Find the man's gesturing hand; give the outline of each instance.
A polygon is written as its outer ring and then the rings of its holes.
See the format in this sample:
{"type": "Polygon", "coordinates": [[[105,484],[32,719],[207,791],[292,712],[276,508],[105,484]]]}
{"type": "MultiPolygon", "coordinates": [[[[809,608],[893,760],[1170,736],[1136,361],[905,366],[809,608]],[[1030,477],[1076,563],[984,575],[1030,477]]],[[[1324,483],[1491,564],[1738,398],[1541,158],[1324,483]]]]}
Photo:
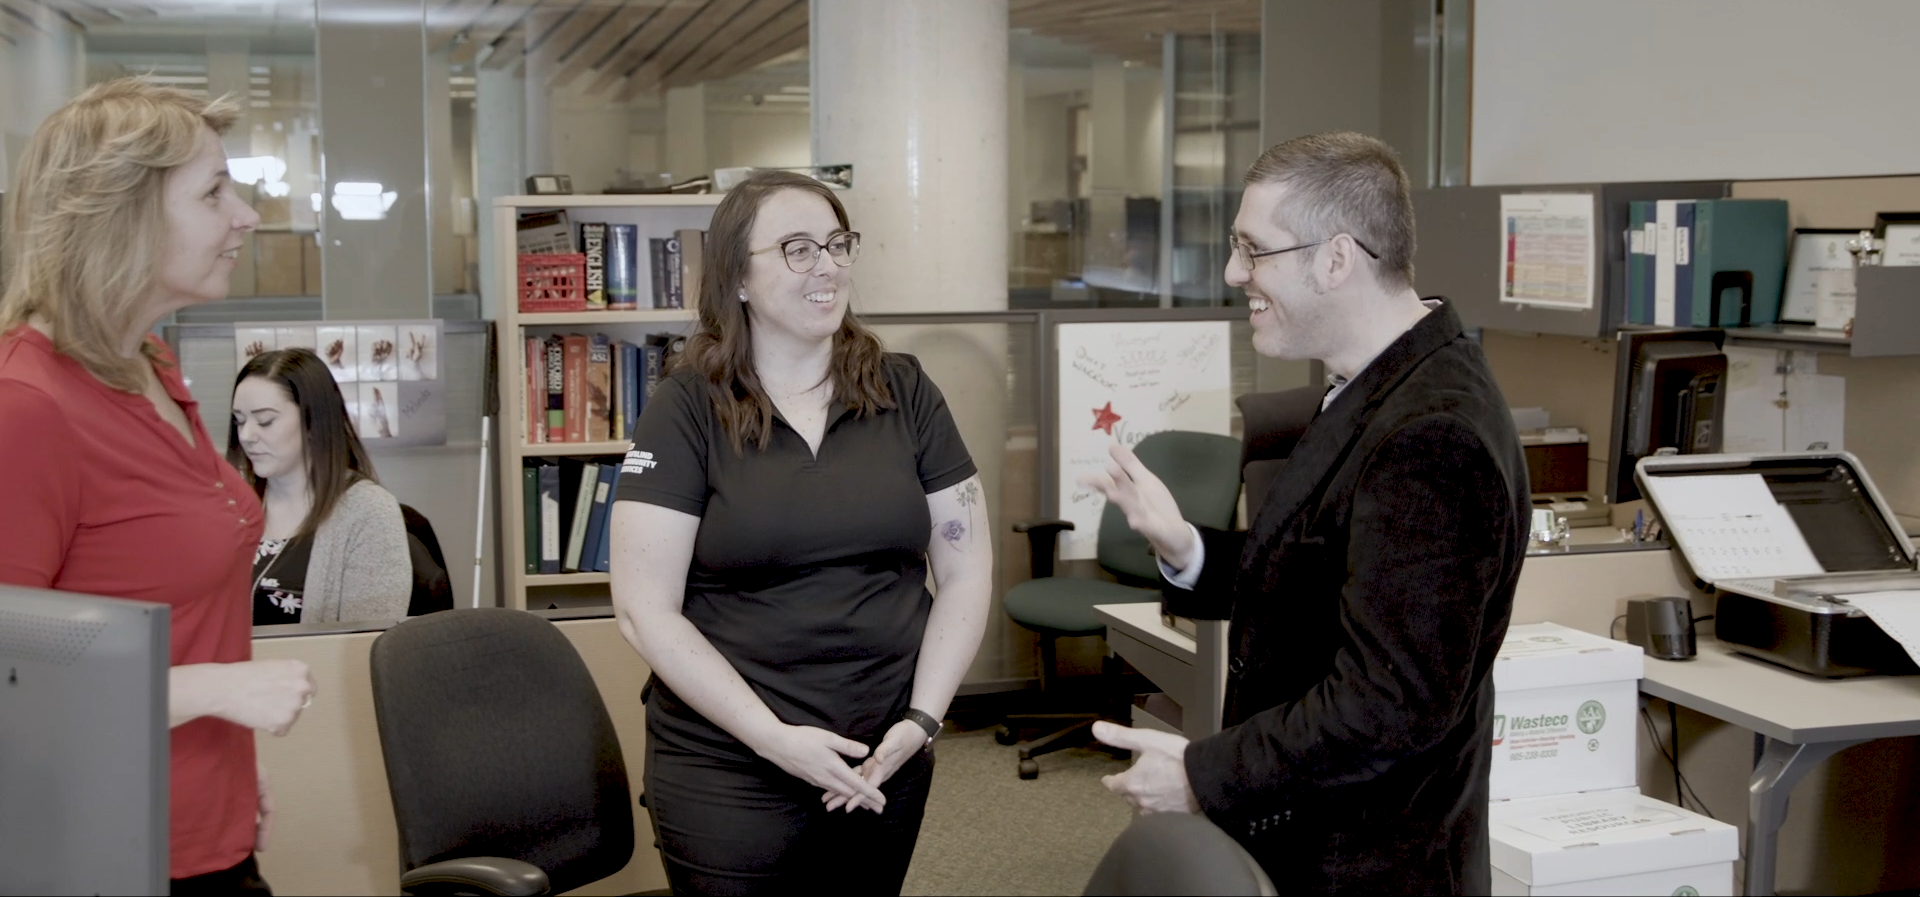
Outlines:
{"type": "Polygon", "coordinates": [[[1117,443],[1110,447],[1111,462],[1104,472],[1081,477],[1078,481],[1080,485],[1097,491],[1122,511],[1129,526],[1148,540],[1157,554],[1176,570],[1185,570],[1191,565],[1196,546],[1192,528],[1184,519],[1175,499],[1162,481],[1145,467],[1131,450],[1117,443]]]}
{"type": "Polygon", "coordinates": [[[1200,809],[1196,797],[1191,789],[1184,764],[1184,753],[1189,743],[1188,738],[1164,732],[1124,727],[1103,721],[1094,724],[1093,734],[1101,742],[1132,751],[1135,757],[1133,765],[1127,772],[1103,777],[1103,784],[1124,798],[1141,813],[1172,812],[1198,813],[1200,809]]]}

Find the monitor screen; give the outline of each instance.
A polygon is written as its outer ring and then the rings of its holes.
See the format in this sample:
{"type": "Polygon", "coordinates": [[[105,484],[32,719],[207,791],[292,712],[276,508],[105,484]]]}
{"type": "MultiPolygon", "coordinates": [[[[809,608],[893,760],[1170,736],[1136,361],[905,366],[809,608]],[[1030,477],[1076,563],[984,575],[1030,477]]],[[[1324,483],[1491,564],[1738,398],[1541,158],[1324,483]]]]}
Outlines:
{"type": "Polygon", "coordinates": [[[164,605],[0,585],[0,894],[166,894],[168,887],[169,728],[167,719],[170,610],[164,605]]]}
{"type": "Polygon", "coordinates": [[[1623,331],[1617,335],[1612,432],[1608,447],[1607,497],[1614,505],[1642,498],[1633,475],[1638,460],[1669,448],[1679,454],[1717,453],[1721,450],[1727,370],[1723,331],[1715,329],[1623,331]]]}

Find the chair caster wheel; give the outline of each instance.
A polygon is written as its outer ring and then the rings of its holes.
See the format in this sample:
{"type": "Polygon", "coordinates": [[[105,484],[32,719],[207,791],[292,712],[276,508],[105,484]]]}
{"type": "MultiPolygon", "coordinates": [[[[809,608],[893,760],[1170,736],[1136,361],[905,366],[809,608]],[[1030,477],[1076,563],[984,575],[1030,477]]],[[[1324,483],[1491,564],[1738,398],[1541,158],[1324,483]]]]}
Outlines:
{"type": "Polygon", "coordinates": [[[994,734],[994,738],[997,743],[1003,746],[1010,746],[1018,743],[1019,739],[1017,733],[1009,727],[1001,726],[994,734]]]}
{"type": "Polygon", "coordinates": [[[1018,770],[1019,778],[1023,780],[1030,780],[1037,779],[1039,772],[1038,766],[1036,761],[1030,758],[1020,760],[1018,770]]]}

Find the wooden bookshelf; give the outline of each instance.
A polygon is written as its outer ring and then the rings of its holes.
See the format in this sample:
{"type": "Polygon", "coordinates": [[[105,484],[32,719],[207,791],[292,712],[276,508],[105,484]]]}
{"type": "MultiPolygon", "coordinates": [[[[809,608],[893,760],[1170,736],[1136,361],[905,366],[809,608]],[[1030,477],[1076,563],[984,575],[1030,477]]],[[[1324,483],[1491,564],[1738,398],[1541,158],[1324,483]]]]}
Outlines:
{"type": "MultiPolygon", "coordinates": [[[[583,592],[607,593],[608,573],[526,574],[522,464],[532,458],[590,458],[623,455],[630,447],[626,440],[582,443],[527,441],[524,340],[531,335],[605,333],[612,339],[638,342],[650,333],[666,331],[686,332],[698,315],[692,308],[521,314],[517,307],[517,255],[511,251],[500,251],[490,275],[497,295],[503,297],[498,319],[497,365],[500,412],[501,584],[503,605],[519,609],[543,607],[539,595],[549,589],[576,604],[583,592]]],[[[641,249],[649,238],[672,236],[677,229],[706,229],[721,195],[644,194],[628,195],[509,196],[495,199],[491,221],[497,247],[514,247],[518,215],[531,210],[566,210],[573,225],[588,221],[638,225],[641,249]]],[[[649,261],[642,252],[638,283],[650,284],[649,261]]],[[[689,306],[695,301],[696,292],[690,283],[685,292],[689,306]]]]}

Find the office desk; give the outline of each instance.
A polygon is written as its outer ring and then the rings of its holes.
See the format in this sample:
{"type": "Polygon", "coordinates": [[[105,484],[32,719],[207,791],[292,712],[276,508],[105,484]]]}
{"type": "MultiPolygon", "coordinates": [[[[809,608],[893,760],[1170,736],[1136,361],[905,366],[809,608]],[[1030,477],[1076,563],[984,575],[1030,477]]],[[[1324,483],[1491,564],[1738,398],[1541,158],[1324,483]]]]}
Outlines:
{"type": "Polygon", "coordinates": [[[1159,601],[1099,606],[1093,608],[1108,628],[1106,639],[1109,648],[1128,662],[1182,709],[1181,729],[1189,738],[1196,739],[1219,733],[1223,707],[1226,669],[1225,645],[1226,621],[1199,621],[1199,638],[1190,637],[1163,624],[1159,601]],[[1212,669],[1210,678],[1196,675],[1196,669],[1212,669]]]}
{"type": "Polygon", "coordinates": [[[1755,732],[1758,744],[1750,784],[1745,853],[1745,894],[1773,895],[1779,833],[1791,791],[1812,768],[1845,748],[1871,740],[1920,735],[1920,676],[1871,676],[1837,681],[1811,676],[1738,654],[1717,639],[1701,638],[1698,657],[1691,661],[1647,660],[1641,691],[1755,732]]]}

